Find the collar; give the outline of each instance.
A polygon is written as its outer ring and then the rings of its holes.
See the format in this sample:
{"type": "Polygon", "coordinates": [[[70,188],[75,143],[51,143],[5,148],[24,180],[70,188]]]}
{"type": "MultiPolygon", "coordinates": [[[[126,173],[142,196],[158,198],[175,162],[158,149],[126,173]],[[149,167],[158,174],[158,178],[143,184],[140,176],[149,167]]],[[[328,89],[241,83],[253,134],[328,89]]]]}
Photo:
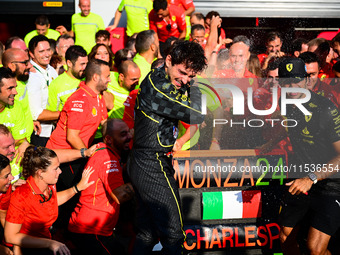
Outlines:
{"type": "Polygon", "coordinates": [[[43,194],[36,184],[33,177],[31,176],[30,175],[27,179],[27,182],[32,191],[33,194],[36,195],[43,195],[43,194]]]}
{"type": "Polygon", "coordinates": [[[85,84],[85,81],[81,81],[79,85],[79,88],[83,90],[89,95],[94,98],[97,98],[95,97],[100,96],[100,94],[98,95],[88,86],[85,84]]]}
{"type": "Polygon", "coordinates": [[[45,69],[40,66],[35,62],[31,59],[30,61],[34,68],[39,72],[43,74],[48,73],[49,69],[50,69],[50,65],[48,64],[46,68],[47,69],[45,69]]]}

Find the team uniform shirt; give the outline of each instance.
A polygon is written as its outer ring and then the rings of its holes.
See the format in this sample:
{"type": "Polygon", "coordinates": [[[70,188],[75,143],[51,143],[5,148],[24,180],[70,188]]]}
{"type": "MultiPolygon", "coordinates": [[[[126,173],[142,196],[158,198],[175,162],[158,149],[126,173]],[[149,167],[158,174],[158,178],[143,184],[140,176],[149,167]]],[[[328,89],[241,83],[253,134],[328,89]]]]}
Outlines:
{"type": "MultiPolygon", "coordinates": [[[[45,70],[32,60],[31,62],[36,72],[30,72],[29,79],[26,86],[27,86],[28,99],[33,120],[37,120],[39,116],[47,106],[48,98],[48,87],[54,79],[58,77],[56,70],[51,66],[49,64],[45,70]]],[[[50,137],[52,130],[52,124],[47,124],[41,123],[41,127],[42,131],[41,132],[40,137],[50,137]]]]}
{"type": "MultiPolygon", "coordinates": [[[[168,3],[175,6],[179,7],[184,12],[191,7],[193,7],[195,8],[194,4],[192,0],[168,0],[168,3]]],[[[186,16],[185,18],[186,22],[186,30],[187,28],[186,40],[189,40],[190,38],[191,29],[190,20],[190,16],[186,16]]]]}
{"type": "Polygon", "coordinates": [[[264,53],[260,54],[257,55],[257,56],[260,62],[260,63],[262,67],[264,63],[266,58],[268,57],[268,54],[264,53]]]}
{"type": "Polygon", "coordinates": [[[55,185],[49,185],[49,197],[44,196],[34,181],[33,177],[29,177],[25,183],[19,187],[12,193],[8,210],[6,216],[6,221],[17,224],[22,224],[20,231],[22,233],[36,237],[52,239],[49,229],[58,217],[58,210],[57,195],[55,185]]]}
{"type": "MultiPolygon", "coordinates": [[[[339,111],[333,103],[327,99],[311,91],[311,99],[302,105],[313,115],[304,115],[298,108],[288,104],[286,118],[296,120],[298,124],[294,127],[288,128],[288,134],[293,147],[294,155],[294,159],[293,161],[297,166],[305,164],[327,164],[336,154],[332,144],[340,140],[340,116],[339,111]]],[[[331,195],[340,195],[340,182],[338,177],[327,179],[325,179],[312,186],[312,190],[320,194],[331,195]]]]}
{"type": "Polygon", "coordinates": [[[215,72],[214,73],[212,77],[215,78],[229,78],[229,80],[228,81],[236,85],[243,90],[249,87],[253,87],[253,91],[259,88],[259,85],[257,79],[258,77],[246,69],[244,73],[243,78],[236,78],[236,74],[234,70],[232,69],[225,69],[223,70],[219,70],[215,72]]]}
{"type": "Polygon", "coordinates": [[[105,30],[105,26],[102,17],[98,15],[91,12],[88,16],[84,17],[85,16],[81,16],[81,13],[77,13],[72,15],[71,21],[72,27],[72,31],[74,31],[75,35],[75,45],[79,45],[83,47],[87,52],[88,53],[90,53],[93,46],[95,46],[95,35],[97,31],[101,30],[105,30]]]}
{"type": "Polygon", "coordinates": [[[148,15],[152,9],[153,8],[153,4],[151,0],[122,0],[118,8],[119,11],[121,12],[125,9],[127,17],[127,29],[126,34],[131,37],[134,33],[138,33],[142,31],[150,29],[149,28],[149,19],[148,15]]]}
{"type": "Polygon", "coordinates": [[[334,78],[335,76],[332,70],[332,64],[328,63],[325,63],[327,64],[320,69],[318,77],[319,77],[321,81],[329,81],[332,80],[327,78],[334,78]]]}
{"type": "Polygon", "coordinates": [[[99,147],[94,154],[89,160],[86,167],[92,167],[94,171],[90,177],[89,182],[93,181],[96,183],[82,191],[77,205],[71,216],[68,228],[70,232],[108,236],[112,235],[113,231],[118,219],[120,206],[112,198],[109,194],[114,190],[124,184],[122,173],[122,169],[120,165],[120,156],[116,153],[104,143],[98,143],[99,147]]]}
{"type": "Polygon", "coordinates": [[[118,78],[119,76],[118,72],[112,72],[111,81],[108,85],[108,87],[107,91],[113,94],[114,96],[114,105],[113,109],[110,110],[108,114],[109,118],[114,118],[121,119],[123,118],[124,110],[124,103],[129,95],[130,92],[126,89],[125,88],[120,86],[118,82],[118,78]]]}
{"type": "MultiPolygon", "coordinates": [[[[144,80],[147,75],[151,70],[151,64],[147,62],[145,58],[143,57],[138,53],[137,53],[133,59],[133,60],[138,66],[140,70],[141,74],[141,76],[139,80],[139,85],[144,80]]],[[[138,84],[138,87],[136,87],[137,90],[139,86],[138,84]]]]}
{"type": "Polygon", "coordinates": [[[7,211],[9,207],[12,191],[12,185],[10,185],[6,193],[0,193],[0,210],[7,211]]]}
{"type": "Polygon", "coordinates": [[[20,102],[21,104],[22,109],[24,113],[25,119],[24,124],[25,122],[26,130],[26,137],[28,141],[29,142],[34,129],[34,127],[32,115],[30,109],[28,98],[27,89],[26,83],[21,81],[17,81],[17,85],[16,89],[18,94],[15,97],[15,106],[16,102],[20,102]]]}
{"type": "Polygon", "coordinates": [[[168,38],[173,36],[178,38],[180,34],[180,32],[184,31],[186,27],[185,16],[183,11],[178,7],[170,5],[169,7],[168,5],[169,13],[170,17],[168,22],[167,22],[163,19],[158,17],[153,9],[149,14],[150,29],[154,30],[158,35],[159,41],[164,42],[168,39],[168,38]],[[171,27],[170,31],[167,30],[167,25],[169,25],[170,23],[171,27]]]}
{"type": "Polygon", "coordinates": [[[95,94],[95,92],[85,85],[85,82],[81,82],[78,90],[69,97],[65,104],[56,127],[47,143],[46,147],[53,149],[72,149],[71,145],[66,141],[66,133],[68,129],[80,130],[79,135],[87,148],[92,142],[96,131],[102,120],[107,119],[107,112],[105,102],[103,96],[95,94]]]}
{"type": "Polygon", "coordinates": [[[51,111],[61,111],[67,100],[72,93],[76,91],[81,81],[81,80],[72,77],[65,72],[59,76],[54,80],[53,80],[51,84],[48,88],[48,100],[47,109],[51,111]]]}
{"type": "MultiPolygon", "coordinates": [[[[54,39],[56,42],[60,34],[58,31],[52,29],[48,29],[47,32],[47,34],[45,36],[49,39],[54,39]]],[[[38,35],[39,35],[37,31],[38,30],[34,30],[30,32],[25,36],[24,41],[27,47],[29,47],[29,43],[32,38],[38,35]]]]}
{"type": "Polygon", "coordinates": [[[0,111],[0,122],[8,128],[13,136],[14,140],[20,140],[26,138],[26,134],[25,119],[24,112],[22,111],[22,107],[20,103],[21,102],[15,102],[13,106],[11,106],[7,105],[1,113],[0,111]]]}

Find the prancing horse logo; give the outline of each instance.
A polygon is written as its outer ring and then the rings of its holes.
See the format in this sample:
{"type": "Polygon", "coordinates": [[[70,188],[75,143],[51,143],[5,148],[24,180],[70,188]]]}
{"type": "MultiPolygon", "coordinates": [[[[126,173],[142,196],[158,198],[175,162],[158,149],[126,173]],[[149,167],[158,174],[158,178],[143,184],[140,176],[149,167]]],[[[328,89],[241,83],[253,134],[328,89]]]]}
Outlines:
{"type": "Polygon", "coordinates": [[[288,72],[291,72],[293,68],[293,64],[291,63],[290,63],[286,65],[286,68],[288,72]]]}

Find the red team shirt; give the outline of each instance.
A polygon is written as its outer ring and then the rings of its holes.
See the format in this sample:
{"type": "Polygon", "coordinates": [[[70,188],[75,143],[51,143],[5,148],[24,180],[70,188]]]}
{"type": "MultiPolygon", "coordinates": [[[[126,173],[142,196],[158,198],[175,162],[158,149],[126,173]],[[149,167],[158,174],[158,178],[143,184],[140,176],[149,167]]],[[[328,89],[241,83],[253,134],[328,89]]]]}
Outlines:
{"type": "Polygon", "coordinates": [[[46,146],[47,148],[54,149],[72,149],[71,145],[66,141],[66,133],[67,129],[81,130],[79,135],[87,148],[92,143],[96,131],[102,120],[107,119],[108,115],[104,99],[102,95],[98,95],[81,81],[79,89],[70,96],[66,102],[61,113],[56,129],[53,132],[46,146]]]}
{"type": "Polygon", "coordinates": [[[52,194],[49,200],[45,197],[46,202],[43,202],[42,196],[44,196],[34,181],[33,177],[29,177],[26,182],[26,183],[16,189],[11,196],[9,207],[6,216],[6,221],[17,224],[22,224],[20,232],[31,236],[51,239],[51,235],[49,229],[56,220],[58,216],[58,207],[56,190],[55,185],[49,185],[49,188],[52,194]]]}
{"type": "Polygon", "coordinates": [[[86,166],[92,166],[94,170],[88,182],[95,181],[95,183],[82,192],[78,203],[74,211],[71,216],[68,227],[70,231],[76,233],[93,234],[105,236],[109,236],[113,234],[113,229],[117,222],[119,215],[119,206],[112,198],[109,194],[114,190],[124,184],[122,173],[122,169],[119,161],[121,157],[113,151],[109,149],[107,145],[103,143],[99,143],[99,148],[89,160],[86,166]]]}
{"type": "Polygon", "coordinates": [[[178,38],[181,32],[186,29],[186,25],[184,12],[179,7],[171,5],[168,6],[170,17],[169,21],[167,23],[163,18],[159,18],[155,11],[153,10],[150,11],[149,16],[150,29],[154,30],[158,35],[159,39],[159,41],[164,42],[170,37],[173,36],[178,38]],[[171,29],[169,32],[166,28],[169,23],[171,25],[171,29]]]}
{"type": "Polygon", "coordinates": [[[190,8],[191,7],[195,7],[193,1],[191,0],[168,0],[168,3],[175,6],[180,7],[183,12],[190,8]]]}

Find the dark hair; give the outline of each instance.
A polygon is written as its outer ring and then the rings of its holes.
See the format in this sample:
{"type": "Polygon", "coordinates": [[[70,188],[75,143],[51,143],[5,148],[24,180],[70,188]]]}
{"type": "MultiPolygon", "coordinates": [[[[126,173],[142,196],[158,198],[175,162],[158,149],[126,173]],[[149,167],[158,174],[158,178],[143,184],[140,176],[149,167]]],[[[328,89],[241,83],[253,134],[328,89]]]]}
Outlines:
{"type": "Polygon", "coordinates": [[[35,175],[36,171],[40,169],[44,171],[51,165],[51,159],[57,157],[57,155],[54,151],[44,147],[38,146],[40,147],[30,146],[26,149],[21,164],[23,171],[22,173],[24,178],[26,179],[31,176],[35,175]]]}
{"type": "Polygon", "coordinates": [[[136,38],[135,47],[137,52],[139,53],[143,53],[149,50],[150,46],[154,43],[155,39],[154,34],[155,36],[155,31],[153,30],[146,30],[139,33],[138,34],[136,38]]]}
{"type": "Polygon", "coordinates": [[[306,39],[302,38],[298,38],[296,39],[291,43],[289,49],[290,47],[290,52],[289,50],[290,55],[293,55],[295,51],[299,51],[300,53],[302,46],[302,44],[306,44],[309,42],[306,39]]]}
{"type": "Polygon", "coordinates": [[[62,34],[64,35],[60,35],[57,40],[56,42],[56,46],[58,47],[60,40],[63,39],[65,40],[72,39],[74,40],[74,38],[68,34],[62,34]]]}
{"type": "Polygon", "coordinates": [[[340,43],[340,33],[337,33],[335,37],[331,40],[331,46],[334,47],[334,43],[336,42],[340,43]]]}
{"type": "Polygon", "coordinates": [[[269,32],[266,36],[266,43],[273,41],[277,38],[279,38],[281,40],[282,37],[280,33],[276,31],[271,31],[273,32],[269,32]]]}
{"type": "Polygon", "coordinates": [[[12,43],[15,41],[20,40],[24,42],[23,39],[17,36],[12,36],[14,37],[11,37],[6,41],[5,46],[5,50],[12,48],[12,43]]]}
{"type": "Polygon", "coordinates": [[[123,61],[128,60],[128,57],[127,57],[129,53],[129,50],[125,48],[123,49],[121,49],[116,52],[114,56],[114,64],[117,69],[121,64],[123,61]]]}
{"type": "Polygon", "coordinates": [[[203,20],[202,19],[204,20],[204,15],[202,13],[198,12],[195,12],[191,14],[191,17],[195,17],[194,16],[199,20],[203,20]]]}
{"type": "Polygon", "coordinates": [[[134,38],[130,37],[127,41],[125,47],[127,49],[131,51],[135,51],[134,50],[133,48],[135,48],[136,40],[136,38],[134,38]]]}
{"type": "Polygon", "coordinates": [[[15,73],[11,71],[11,69],[3,67],[1,67],[0,70],[0,89],[2,88],[4,84],[3,83],[3,79],[8,79],[15,78],[15,73]]]}
{"type": "Polygon", "coordinates": [[[134,67],[132,68],[139,68],[137,64],[131,60],[125,60],[127,61],[123,61],[118,67],[118,71],[119,75],[121,73],[125,76],[127,75],[128,71],[128,69],[130,65],[134,67]]]}
{"type": "Polygon", "coordinates": [[[0,155],[0,172],[5,168],[10,165],[10,160],[5,156],[1,154],[0,155]]]}
{"type": "Polygon", "coordinates": [[[47,27],[50,23],[46,15],[41,15],[37,17],[35,21],[35,24],[38,25],[47,25],[47,27]]]}
{"type": "Polygon", "coordinates": [[[308,64],[316,62],[317,62],[320,68],[321,64],[319,57],[313,52],[304,52],[299,55],[299,59],[300,58],[306,63],[304,64],[308,64]]]}
{"type": "Polygon", "coordinates": [[[102,131],[103,137],[107,136],[107,135],[112,137],[114,133],[115,129],[115,123],[118,122],[125,122],[121,119],[117,119],[113,118],[114,119],[109,118],[103,125],[102,127],[102,131]]]}
{"type": "Polygon", "coordinates": [[[180,40],[176,37],[172,36],[170,37],[166,40],[164,45],[163,46],[163,52],[162,57],[165,58],[169,53],[172,47],[175,42],[179,41],[180,40]]]}
{"type": "Polygon", "coordinates": [[[101,37],[104,37],[106,39],[110,39],[110,32],[106,30],[100,30],[95,34],[95,38],[97,39],[101,37]]]}
{"type": "Polygon", "coordinates": [[[10,133],[10,130],[3,124],[0,124],[0,134],[7,135],[11,134],[10,133]]]}
{"type": "Polygon", "coordinates": [[[95,56],[99,48],[100,47],[102,46],[106,48],[109,54],[109,60],[108,64],[110,68],[111,71],[113,67],[113,59],[114,55],[111,49],[107,45],[103,44],[96,44],[92,49],[88,56],[89,61],[90,60],[95,59],[95,56]]]}
{"type": "Polygon", "coordinates": [[[209,11],[211,12],[208,12],[205,18],[206,20],[209,19],[211,20],[213,16],[217,17],[218,15],[220,18],[220,14],[218,12],[214,11],[209,11]]]}
{"type": "Polygon", "coordinates": [[[175,42],[169,54],[171,57],[171,64],[174,65],[180,64],[184,64],[186,68],[190,68],[191,69],[195,72],[200,72],[204,70],[206,68],[207,64],[207,60],[204,54],[204,50],[203,49],[199,44],[195,42],[185,41],[178,41],[176,42],[175,42]]]}
{"type": "Polygon", "coordinates": [[[191,33],[192,35],[194,31],[197,30],[197,31],[201,30],[205,31],[205,29],[203,25],[199,24],[196,24],[192,26],[191,29],[191,33]]]}
{"type": "Polygon", "coordinates": [[[168,4],[167,0],[154,0],[153,3],[153,8],[156,13],[161,9],[164,10],[166,10],[168,6],[168,4]]]}
{"type": "Polygon", "coordinates": [[[53,54],[56,53],[56,40],[49,38],[49,39],[51,50],[53,54]]]}
{"type": "Polygon", "coordinates": [[[50,44],[50,42],[48,38],[46,36],[42,35],[38,35],[34,37],[30,40],[29,45],[29,51],[33,53],[37,46],[39,42],[46,41],[50,44]]]}
{"type": "Polygon", "coordinates": [[[96,74],[100,75],[101,73],[101,67],[102,65],[109,66],[108,62],[102,60],[96,59],[92,58],[94,59],[89,60],[89,61],[86,67],[85,72],[85,82],[86,82],[90,81],[93,77],[95,73],[96,74]]]}
{"type": "Polygon", "coordinates": [[[82,46],[76,45],[71,45],[67,50],[65,54],[65,61],[70,60],[72,63],[74,65],[76,61],[77,61],[79,57],[86,57],[87,55],[87,53],[82,46]]]}
{"type": "Polygon", "coordinates": [[[340,61],[336,62],[333,66],[332,69],[337,72],[340,72],[340,61]]]}
{"type": "Polygon", "coordinates": [[[269,62],[268,65],[267,70],[266,68],[267,73],[268,71],[272,71],[280,67],[279,66],[279,65],[282,60],[282,58],[277,58],[274,60],[269,62]]]}
{"type": "Polygon", "coordinates": [[[152,69],[158,68],[164,65],[165,61],[163,58],[160,58],[156,59],[156,60],[152,62],[151,66],[151,70],[152,69]]]}

